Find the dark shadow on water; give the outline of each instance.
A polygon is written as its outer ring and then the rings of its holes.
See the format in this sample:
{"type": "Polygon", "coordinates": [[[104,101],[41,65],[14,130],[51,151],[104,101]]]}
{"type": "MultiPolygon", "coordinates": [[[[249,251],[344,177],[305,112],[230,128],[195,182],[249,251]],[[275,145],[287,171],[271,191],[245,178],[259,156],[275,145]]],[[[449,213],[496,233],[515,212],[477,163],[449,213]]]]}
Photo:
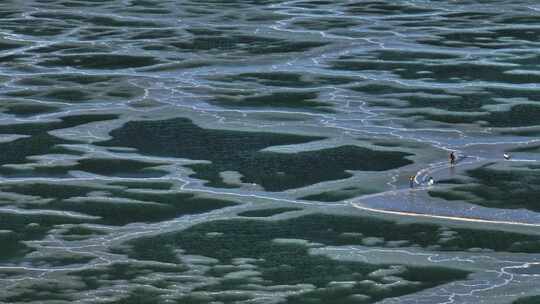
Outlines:
{"type": "Polygon", "coordinates": [[[540,207],[535,199],[532,198],[540,197],[540,168],[534,166],[514,167],[506,170],[493,168],[489,164],[478,168],[466,171],[467,175],[473,179],[466,179],[460,178],[453,182],[456,185],[448,190],[433,190],[428,193],[432,196],[442,198],[448,200],[464,200],[470,203],[492,208],[515,209],[523,208],[534,211],[540,211],[540,207]]]}
{"type": "Polygon", "coordinates": [[[67,150],[57,145],[66,144],[80,143],[75,141],[61,139],[49,134],[48,131],[73,127],[87,123],[117,119],[118,115],[79,115],[63,117],[58,122],[40,123],[31,123],[4,125],[0,125],[0,134],[12,134],[27,135],[30,137],[21,138],[5,143],[0,143],[0,165],[26,163],[28,156],[58,153],[71,153],[67,150]]]}
{"type": "Polygon", "coordinates": [[[0,261],[5,262],[9,262],[21,260],[26,255],[34,250],[21,242],[23,241],[41,239],[46,236],[49,230],[56,225],[63,224],[75,224],[84,222],[80,219],[76,219],[66,216],[31,214],[23,214],[4,213],[3,211],[0,215],[0,230],[6,230],[10,232],[0,232],[0,239],[2,246],[0,253],[0,261]]]}
{"type": "Polygon", "coordinates": [[[297,144],[324,139],[320,137],[303,136],[286,134],[205,129],[201,128],[184,118],[177,118],[163,121],[140,121],[128,122],[122,127],[111,132],[113,139],[100,143],[100,145],[114,147],[132,147],[144,154],[200,160],[210,160],[212,164],[196,164],[187,166],[195,171],[193,177],[209,181],[208,185],[216,187],[236,187],[222,182],[220,173],[224,171],[236,171],[242,174],[242,182],[259,184],[269,191],[279,191],[306,186],[323,181],[348,178],[352,175],[345,170],[385,171],[413,163],[405,158],[412,154],[395,151],[378,151],[356,146],[343,146],[313,151],[290,153],[262,152],[262,149],[273,146],[297,144]]]}
{"type": "MultiPolygon", "coordinates": [[[[359,303],[352,295],[363,294],[368,296],[366,303],[370,303],[387,298],[411,293],[452,281],[466,278],[468,272],[436,267],[416,267],[402,266],[394,275],[400,278],[404,284],[399,284],[393,287],[376,288],[376,284],[384,282],[384,278],[368,275],[379,269],[386,269],[390,265],[382,265],[353,262],[336,261],[324,256],[309,254],[307,247],[293,243],[278,243],[273,240],[277,238],[298,238],[333,245],[360,243],[362,237],[352,233],[363,231],[368,237],[377,231],[390,234],[400,234],[399,239],[405,239],[422,226],[414,224],[394,227],[384,226],[393,224],[350,217],[314,215],[275,222],[251,220],[223,220],[196,225],[182,232],[165,234],[131,241],[117,250],[127,252],[130,257],[134,258],[176,263],[178,260],[174,251],[182,248],[186,254],[201,255],[217,259],[223,264],[228,265],[235,258],[253,258],[256,266],[262,277],[261,284],[265,286],[280,285],[311,284],[317,286],[314,291],[288,297],[288,303],[331,303],[359,303]],[[331,281],[357,282],[349,287],[335,288],[330,286],[331,281]],[[349,231],[350,236],[342,235],[349,231]]],[[[247,283],[246,279],[225,278],[219,282],[201,287],[195,291],[214,292],[226,290],[242,290],[247,283]]],[[[213,268],[206,274],[223,278],[229,271],[218,268],[213,268]]],[[[427,240],[426,234],[434,231],[433,227],[427,227],[418,235],[418,239],[427,240]]],[[[197,303],[189,296],[180,299],[179,303],[197,303]]]]}
{"type": "Polygon", "coordinates": [[[188,250],[204,250],[200,254],[211,257],[217,255],[222,259],[228,259],[249,254],[254,248],[250,244],[254,238],[286,238],[303,239],[313,242],[339,246],[344,245],[357,245],[399,247],[419,246],[427,249],[445,251],[464,251],[474,248],[482,248],[497,251],[524,252],[529,253],[540,252],[540,236],[505,232],[458,228],[450,228],[429,224],[400,224],[390,221],[365,217],[341,216],[316,214],[272,222],[242,219],[217,221],[198,225],[183,232],[139,239],[129,243],[133,247],[128,250],[130,256],[134,258],[154,260],[165,262],[175,262],[177,258],[172,249],[178,247],[188,250]],[[221,244],[209,242],[206,246],[216,246],[199,248],[198,243],[183,243],[193,233],[202,233],[202,231],[224,233],[226,238],[234,238],[235,247],[227,246],[220,248],[221,244]],[[162,246],[148,246],[148,242],[162,246]],[[375,238],[378,242],[370,242],[375,238]]]}
{"type": "Polygon", "coordinates": [[[35,196],[50,200],[45,203],[34,204],[30,201],[24,204],[18,204],[18,208],[33,209],[44,209],[64,211],[73,211],[93,216],[99,216],[98,220],[87,220],[88,223],[97,223],[116,226],[137,222],[157,222],[177,217],[186,214],[197,214],[237,204],[230,201],[197,197],[193,194],[177,192],[167,193],[134,192],[115,187],[90,187],[43,183],[29,184],[8,185],[1,187],[2,192],[15,193],[35,196]],[[87,195],[94,191],[99,191],[104,194],[98,197],[87,195]],[[134,201],[125,201],[129,199],[134,201]]]}
{"type": "Polygon", "coordinates": [[[364,195],[375,193],[378,191],[376,189],[372,189],[357,187],[349,187],[349,188],[327,191],[316,194],[309,195],[299,198],[305,200],[314,201],[333,202],[340,201],[359,196],[364,195]]]}
{"type": "MultiPolygon", "coordinates": [[[[162,221],[188,214],[195,214],[235,205],[236,203],[230,201],[198,197],[188,193],[155,193],[131,192],[121,187],[89,187],[64,184],[28,183],[26,184],[10,184],[1,186],[2,193],[8,193],[24,195],[26,196],[12,201],[3,201],[3,205],[16,205],[19,209],[68,211],[77,212],[83,215],[96,216],[96,219],[83,219],[67,216],[44,214],[20,214],[5,212],[0,212],[0,231],[0,238],[3,248],[0,252],[0,261],[5,262],[19,260],[33,250],[21,242],[32,240],[39,240],[46,236],[51,229],[61,224],[78,224],[89,223],[119,226],[137,222],[149,223],[162,221]],[[101,192],[100,197],[88,196],[90,192],[101,192]],[[131,199],[136,201],[129,202],[124,199],[131,199]]],[[[62,238],[69,240],[79,240],[104,233],[98,230],[74,226],[66,231],[62,232],[62,238]]]]}
{"type": "Polygon", "coordinates": [[[513,302],[512,304],[536,304],[540,303],[540,296],[530,296],[532,297],[527,297],[521,298],[513,302]]]}
{"type": "MultiPolygon", "coordinates": [[[[124,159],[82,159],[77,161],[77,165],[55,166],[41,166],[31,169],[0,168],[0,173],[5,176],[10,178],[33,177],[50,177],[63,178],[72,176],[68,171],[82,171],[94,174],[108,176],[128,178],[154,178],[161,177],[169,173],[167,171],[151,168],[160,164],[124,159]]],[[[63,153],[73,154],[66,151],[63,153]]]]}
{"type": "Polygon", "coordinates": [[[257,210],[253,210],[242,212],[238,214],[239,216],[248,217],[267,217],[287,212],[294,211],[298,211],[303,209],[299,208],[289,208],[285,207],[283,208],[263,209],[257,210]]]}

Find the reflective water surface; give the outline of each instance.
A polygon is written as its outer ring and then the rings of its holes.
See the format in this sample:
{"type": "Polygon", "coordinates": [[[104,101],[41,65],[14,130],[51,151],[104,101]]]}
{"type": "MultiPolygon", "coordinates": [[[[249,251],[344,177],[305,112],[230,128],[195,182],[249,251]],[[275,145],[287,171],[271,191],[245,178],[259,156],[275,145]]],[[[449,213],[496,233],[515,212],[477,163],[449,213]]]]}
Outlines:
{"type": "Polygon", "coordinates": [[[476,303],[505,304],[538,302],[540,270],[540,186],[540,87],[540,6],[533,1],[479,0],[434,1],[214,0],[5,0],[0,3],[0,286],[1,303],[476,303]],[[459,156],[456,166],[449,166],[447,157],[452,150],[459,156]],[[437,182],[431,187],[426,183],[430,175],[437,182]],[[410,189],[409,176],[415,175],[414,188],[410,189]]]}

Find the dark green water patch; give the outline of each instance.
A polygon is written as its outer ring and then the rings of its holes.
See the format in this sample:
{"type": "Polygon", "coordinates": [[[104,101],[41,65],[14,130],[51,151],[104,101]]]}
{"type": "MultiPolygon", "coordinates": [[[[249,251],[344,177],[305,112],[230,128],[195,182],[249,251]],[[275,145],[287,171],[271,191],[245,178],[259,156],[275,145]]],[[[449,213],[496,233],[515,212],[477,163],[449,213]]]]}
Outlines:
{"type": "Polygon", "coordinates": [[[96,26],[117,27],[153,27],[151,28],[159,27],[159,24],[154,22],[117,19],[112,17],[106,16],[87,15],[83,15],[71,13],[49,12],[40,12],[32,14],[32,15],[37,18],[58,19],[64,21],[79,22],[83,22],[92,24],[96,26]]]}
{"type": "MultiPolygon", "coordinates": [[[[212,289],[213,292],[211,296],[201,296],[201,294],[192,294],[178,298],[176,303],[187,304],[196,304],[211,303],[215,302],[219,303],[230,304],[245,302],[249,302],[254,298],[247,292],[226,292],[236,287],[234,283],[230,283],[228,279],[227,281],[212,289]]],[[[203,294],[207,292],[202,291],[203,294]]],[[[235,283],[238,285],[238,282],[235,283]]]]}
{"type": "Polygon", "coordinates": [[[36,77],[32,77],[22,78],[22,79],[15,82],[17,85],[22,86],[50,86],[55,84],[55,82],[47,78],[47,77],[38,76],[36,77]]]}
{"type": "Polygon", "coordinates": [[[390,3],[382,1],[364,1],[356,3],[356,2],[345,5],[347,12],[353,15],[396,15],[419,14],[433,12],[433,10],[426,8],[422,8],[404,3],[390,3]]]}
{"type": "MultiPolygon", "coordinates": [[[[86,43],[76,42],[59,42],[48,45],[44,46],[35,48],[28,51],[28,53],[48,54],[61,53],[99,53],[104,51],[105,46],[99,46],[101,47],[91,45],[86,43]]],[[[91,74],[87,76],[92,77],[91,74]]]]}
{"type": "MultiPolygon", "coordinates": [[[[104,40],[111,39],[109,40],[116,39],[124,39],[126,34],[125,29],[119,28],[117,29],[109,27],[87,27],[79,30],[79,40],[86,42],[104,40]]],[[[103,50],[98,52],[103,54],[104,52],[103,50]]],[[[79,53],[81,52],[76,52],[79,53]]]]}
{"type": "Polygon", "coordinates": [[[167,171],[151,168],[162,164],[151,163],[126,159],[101,159],[84,159],[78,160],[76,165],[66,165],[40,166],[32,168],[0,168],[0,173],[7,177],[68,177],[73,176],[68,172],[73,171],[82,171],[100,175],[128,178],[152,178],[161,177],[169,173],[167,171]]]}
{"type": "MultiPolygon", "coordinates": [[[[127,296],[121,299],[112,301],[104,302],[106,304],[155,304],[162,303],[163,300],[159,297],[161,293],[155,290],[151,290],[148,288],[136,288],[134,291],[128,292],[127,296]]],[[[182,303],[185,304],[190,304],[188,303],[182,303]]]]}
{"type": "MultiPolygon", "coordinates": [[[[10,259],[18,257],[22,257],[33,250],[26,246],[22,241],[27,239],[31,239],[30,237],[26,238],[24,233],[18,232],[2,232],[0,235],[0,240],[2,244],[2,250],[0,253],[0,261],[10,261],[10,259]]],[[[1,213],[0,217],[2,217],[1,213]]]]}
{"type": "Polygon", "coordinates": [[[56,74],[52,75],[48,75],[45,77],[54,79],[56,81],[64,82],[69,84],[73,83],[81,85],[86,85],[98,83],[106,83],[117,80],[117,76],[96,75],[78,74],[56,74]]]}
{"type": "Polygon", "coordinates": [[[492,87],[488,88],[484,88],[485,91],[491,93],[494,97],[503,98],[526,98],[532,101],[540,101],[540,90],[533,88],[499,87],[492,87]]]}
{"type": "Polygon", "coordinates": [[[301,74],[286,72],[271,72],[269,73],[244,73],[235,75],[219,76],[210,76],[209,79],[212,80],[217,80],[223,82],[237,81],[248,82],[252,82],[254,81],[266,85],[274,86],[301,87],[307,84],[301,81],[302,76],[301,74]]]}
{"type": "Polygon", "coordinates": [[[283,208],[277,208],[267,209],[253,210],[242,212],[238,214],[239,216],[248,217],[267,217],[287,212],[303,210],[301,208],[285,207],[283,208]]]}
{"type": "Polygon", "coordinates": [[[82,240],[87,239],[93,237],[104,235],[106,234],[104,231],[83,226],[77,225],[79,226],[74,226],[67,229],[61,233],[62,237],[62,239],[69,241],[76,240],[82,240]]]}
{"type": "MultiPolygon", "coordinates": [[[[474,32],[489,32],[478,28],[482,25],[480,21],[490,20],[497,23],[496,19],[501,15],[499,12],[485,12],[471,11],[469,12],[450,12],[421,19],[408,17],[403,18],[397,17],[391,19],[395,21],[402,22],[399,26],[426,28],[435,27],[458,30],[464,30],[462,31],[456,31],[453,33],[462,33],[466,34],[474,29],[474,32]]],[[[457,42],[453,41],[452,43],[447,43],[450,45],[457,42]]],[[[434,41],[437,39],[428,39],[434,41]]],[[[481,42],[482,38],[477,41],[481,42]]],[[[419,40],[423,41],[424,39],[419,40]]]]}
{"type": "Polygon", "coordinates": [[[25,44],[10,42],[8,42],[4,40],[0,40],[0,51],[10,50],[13,49],[21,47],[25,46],[23,45],[25,44]]]}
{"type": "Polygon", "coordinates": [[[519,84],[535,83],[540,82],[540,76],[531,74],[508,73],[516,67],[514,66],[465,62],[453,61],[445,61],[437,60],[437,64],[431,62],[417,61],[389,61],[379,60],[370,56],[363,57],[353,56],[347,56],[331,62],[333,69],[337,69],[357,71],[391,72],[404,79],[419,80],[442,83],[456,83],[474,81],[480,81],[519,84]]]}
{"type": "Polygon", "coordinates": [[[424,87],[415,87],[399,86],[394,83],[374,82],[367,82],[356,86],[350,87],[350,89],[355,91],[374,96],[384,95],[395,94],[421,94],[444,95],[449,94],[443,89],[424,87]]]}
{"type": "Polygon", "coordinates": [[[11,8],[2,7],[0,10],[0,18],[13,18],[19,14],[23,13],[22,11],[11,8]]]}
{"type": "Polygon", "coordinates": [[[31,214],[19,214],[4,212],[0,212],[0,230],[8,230],[11,232],[4,232],[0,233],[0,240],[2,244],[2,249],[0,252],[0,261],[5,262],[22,259],[27,254],[34,250],[21,242],[32,240],[39,240],[46,236],[49,230],[56,225],[65,224],[74,224],[81,223],[82,220],[65,216],[53,215],[31,214]]]}
{"type": "Polygon", "coordinates": [[[230,7],[237,7],[239,8],[243,6],[250,6],[255,5],[257,6],[274,4],[281,2],[278,0],[233,0],[224,2],[217,0],[189,0],[190,5],[197,4],[203,7],[210,8],[216,10],[223,8],[230,7]]]}
{"type": "Polygon", "coordinates": [[[404,117],[418,116],[423,118],[429,120],[447,123],[478,124],[485,126],[500,128],[515,127],[528,127],[540,125],[540,106],[533,104],[518,104],[505,111],[494,111],[484,114],[468,115],[446,114],[435,114],[419,112],[403,114],[404,117]]]}
{"type": "Polygon", "coordinates": [[[536,43],[540,37],[540,29],[533,27],[522,27],[518,28],[500,28],[487,31],[470,31],[468,28],[467,31],[457,31],[441,34],[437,34],[437,38],[421,39],[419,42],[431,45],[457,48],[470,47],[497,49],[509,47],[515,48],[518,45],[525,46],[529,43],[536,43]]]}
{"type": "Polygon", "coordinates": [[[65,289],[65,282],[49,280],[46,281],[31,283],[23,287],[17,295],[0,295],[0,299],[4,300],[8,303],[16,303],[39,302],[68,303],[72,302],[75,300],[72,295],[68,294],[65,289]]]}
{"type": "Polygon", "coordinates": [[[45,198],[51,198],[59,200],[65,199],[73,197],[83,196],[92,191],[102,190],[103,188],[86,186],[80,186],[69,184],[43,183],[18,183],[16,184],[5,184],[0,186],[0,189],[4,192],[10,192],[23,195],[34,196],[45,198]]]}
{"type": "Polygon", "coordinates": [[[13,103],[8,103],[4,105],[5,110],[3,112],[7,114],[12,114],[21,117],[28,117],[36,115],[48,113],[52,113],[58,110],[58,107],[47,105],[36,103],[30,103],[18,102],[18,103],[14,101],[13,103]]]}
{"type": "Polygon", "coordinates": [[[59,2],[57,4],[67,8],[82,8],[95,7],[96,3],[91,1],[86,2],[84,1],[75,1],[65,0],[67,1],[59,2]]]}
{"type": "Polygon", "coordinates": [[[268,191],[279,191],[311,185],[319,182],[349,178],[353,175],[345,170],[382,171],[393,169],[413,163],[405,157],[413,154],[399,152],[377,151],[355,146],[339,146],[341,147],[294,153],[284,153],[260,152],[256,153],[247,161],[242,160],[233,167],[230,163],[220,163],[214,159],[212,164],[197,164],[187,166],[196,171],[195,177],[209,181],[208,186],[223,186],[219,173],[223,171],[237,171],[241,173],[243,182],[260,184],[268,191]]]}
{"type": "Polygon", "coordinates": [[[165,175],[169,172],[163,170],[153,169],[149,169],[160,164],[126,159],[84,159],[79,161],[77,166],[74,166],[72,170],[80,170],[97,174],[110,176],[123,177],[160,177],[165,175]]]}
{"type": "Polygon", "coordinates": [[[352,175],[345,170],[383,171],[407,165],[413,162],[405,158],[412,154],[395,151],[378,151],[355,146],[344,146],[313,151],[290,153],[262,152],[262,149],[273,146],[297,144],[324,139],[320,137],[314,137],[272,133],[233,131],[200,128],[187,119],[178,118],[164,121],[138,121],[128,122],[122,127],[111,132],[112,139],[101,143],[99,145],[114,147],[130,147],[138,149],[141,153],[159,156],[174,157],[202,160],[210,160],[212,164],[196,164],[187,166],[195,171],[193,177],[209,181],[208,185],[216,187],[234,187],[223,182],[220,173],[224,171],[236,171],[242,174],[242,182],[259,184],[269,191],[278,191],[305,186],[324,181],[348,178],[352,175]]]}
{"type": "MultiPolygon", "coordinates": [[[[413,293],[457,280],[461,280],[466,278],[468,272],[439,267],[408,267],[400,266],[404,270],[396,274],[398,281],[406,284],[398,284],[394,287],[382,287],[377,284],[386,279],[386,277],[374,279],[368,276],[363,277],[358,274],[359,270],[364,270],[364,274],[368,269],[360,269],[346,265],[339,264],[331,274],[344,281],[357,279],[357,283],[351,287],[337,286],[333,286],[327,283],[326,288],[320,288],[314,291],[288,297],[287,303],[294,304],[317,304],[334,303],[341,304],[372,303],[378,302],[384,299],[413,293]],[[351,274],[347,276],[347,272],[343,273],[345,266],[351,274]],[[359,281],[363,279],[371,280],[373,282],[359,281]]],[[[401,268],[399,266],[393,265],[385,269],[392,269],[401,268]]],[[[327,271],[327,269],[319,269],[317,270],[327,271]]]]}
{"type": "Polygon", "coordinates": [[[251,73],[243,73],[234,75],[214,76],[207,77],[210,80],[228,83],[233,82],[246,82],[250,83],[255,82],[266,86],[285,87],[298,88],[315,87],[325,85],[337,85],[350,83],[354,80],[348,77],[332,76],[326,76],[294,73],[288,72],[255,72],[251,73]]]}
{"type": "Polygon", "coordinates": [[[509,150],[509,152],[517,152],[536,153],[540,153],[540,145],[536,145],[538,144],[534,145],[530,145],[522,147],[520,147],[509,150]]]}
{"type": "MultiPolygon", "coordinates": [[[[175,192],[171,193],[162,193],[158,194],[139,192],[132,192],[126,191],[118,196],[121,197],[148,202],[157,203],[162,205],[151,210],[157,214],[153,216],[147,209],[146,212],[151,214],[147,217],[153,217],[153,220],[144,220],[146,221],[156,221],[160,218],[165,219],[171,219],[186,214],[195,214],[207,212],[217,209],[237,205],[234,202],[225,200],[200,197],[198,197],[192,194],[175,192]]],[[[144,219],[144,209],[141,217],[144,219]]]]}
{"type": "Polygon", "coordinates": [[[315,18],[311,19],[307,19],[295,21],[292,24],[293,26],[315,31],[322,31],[334,29],[339,28],[345,28],[352,27],[358,25],[358,22],[354,21],[354,19],[336,18],[315,18]]]}
{"type": "Polygon", "coordinates": [[[43,267],[41,268],[50,267],[60,267],[73,265],[80,264],[86,264],[95,258],[94,256],[77,254],[74,254],[67,255],[60,255],[40,257],[33,257],[25,261],[30,263],[35,267],[43,267]]]}
{"type": "Polygon", "coordinates": [[[245,20],[249,22],[270,22],[277,21],[285,19],[287,19],[287,16],[269,11],[265,11],[264,13],[259,12],[255,12],[246,18],[245,20]]]}
{"type": "Polygon", "coordinates": [[[465,173],[473,180],[462,180],[462,183],[448,190],[434,190],[429,192],[430,196],[442,198],[448,200],[464,200],[470,203],[492,208],[515,209],[523,208],[534,211],[540,211],[540,207],[535,199],[530,198],[540,197],[540,168],[528,166],[529,167],[513,167],[506,169],[499,169],[488,166],[484,166],[479,168],[469,170],[465,173]]]}
{"type": "Polygon", "coordinates": [[[490,126],[497,127],[524,127],[531,126],[540,125],[540,106],[536,105],[526,104],[520,104],[512,107],[509,111],[495,112],[491,112],[487,118],[481,118],[488,122],[490,126]]]}
{"type": "Polygon", "coordinates": [[[91,97],[89,94],[82,90],[76,89],[56,89],[48,92],[43,95],[46,99],[56,100],[61,101],[85,101],[90,99],[91,97]]]}
{"type": "Polygon", "coordinates": [[[198,197],[192,194],[175,192],[169,193],[154,193],[135,191],[127,191],[123,188],[115,187],[100,187],[80,186],[45,183],[30,183],[26,184],[12,184],[1,187],[3,192],[29,195],[50,200],[36,204],[28,200],[16,203],[19,208],[32,209],[43,209],[63,211],[72,211],[99,217],[99,219],[93,220],[89,219],[86,223],[96,223],[110,225],[124,225],[136,222],[157,222],[172,219],[187,214],[195,214],[235,205],[236,203],[230,201],[198,197]],[[90,196],[90,192],[100,192],[99,196],[90,196]]]}
{"type": "Polygon", "coordinates": [[[138,21],[130,20],[123,20],[105,16],[94,16],[89,18],[88,16],[87,21],[97,26],[116,27],[143,27],[155,28],[160,27],[160,23],[145,21],[136,20],[138,21]]]}
{"type": "Polygon", "coordinates": [[[104,54],[93,54],[89,55],[70,55],[58,56],[55,58],[42,61],[40,65],[47,67],[70,67],[84,69],[116,69],[135,68],[154,65],[160,63],[160,61],[154,57],[144,56],[126,55],[104,54]]]}
{"type": "Polygon", "coordinates": [[[134,0],[130,2],[130,6],[139,6],[142,8],[149,8],[160,7],[163,5],[160,1],[150,0],[134,0]]]}
{"type": "Polygon", "coordinates": [[[530,296],[532,297],[527,297],[521,298],[513,302],[512,304],[536,304],[540,303],[540,296],[530,296]]]}
{"type": "Polygon", "coordinates": [[[89,123],[111,120],[118,118],[120,116],[113,114],[84,114],[82,115],[78,115],[66,116],[58,118],[58,121],[45,122],[12,124],[6,125],[0,125],[0,134],[13,134],[36,135],[52,130],[69,128],[89,123]]]}
{"type": "MultiPolygon", "coordinates": [[[[18,167],[6,166],[4,167],[0,167],[0,174],[5,177],[10,178],[30,178],[34,177],[47,178],[68,178],[73,176],[68,173],[68,166],[40,166],[32,168],[30,167],[18,167]]],[[[69,153],[61,153],[61,151],[55,151],[56,153],[67,154],[69,153]]]]}
{"type": "Polygon", "coordinates": [[[306,8],[313,9],[320,8],[320,6],[328,5],[333,3],[326,1],[314,0],[316,1],[302,1],[294,2],[294,7],[301,8],[306,8]]]}
{"type": "Polygon", "coordinates": [[[535,127],[533,128],[518,128],[520,129],[513,128],[508,130],[500,131],[500,134],[503,135],[522,136],[525,137],[539,137],[540,135],[540,129],[535,127]]]}
{"type": "Polygon", "coordinates": [[[378,51],[370,53],[373,58],[382,60],[387,61],[427,61],[434,60],[457,59],[461,57],[455,54],[439,52],[416,51],[394,50],[378,50],[378,51]]]}
{"type": "Polygon", "coordinates": [[[24,60],[30,57],[30,55],[22,54],[12,54],[10,55],[0,56],[0,63],[7,65],[15,66],[16,65],[22,64],[26,61],[24,60]]]}
{"type": "Polygon", "coordinates": [[[154,30],[147,30],[136,34],[131,36],[130,39],[137,40],[143,39],[147,40],[148,39],[152,39],[169,38],[177,36],[178,34],[175,30],[169,29],[162,29],[158,30],[152,29],[154,30]]]}
{"type": "MultiPolygon", "coordinates": [[[[56,121],[45,123],[28,123],[5,125],[0,125],[0,134],[11,134],[30,135],[29,137],[21,138],[5,143],[0,143],[0,148],[2,152],[0,155],[0,164],[18,164],[26,162],[28,156],[67,152],[57,145],[63,144],[78,143],[75,141],[64,140],[49,134],[48,131],[59,129],[68,128],[88,123],[116,119],[118,115],[102,115],[80,115],[61,117],[60,121],[56,121]]],[[[5,168],[2,169],[9,171],[5,168]]]]}
{"type": "Polygon", "coordinates": [[[497,14],[492,13],[488,12],[480,12],[477,11],[473,12],[453,12],[445,14],[444,15],[446,18],[455,19],[478,20],[484,20],[487,18],[496,16],[497,14]]]}
{"type": "Polygon", "coordinates": [[[300,108],[313,109],[324,112],[332,112],[330,103],[321,102],[316,100],[319,95],[315,92],[276,92],[268,94],[245,96],[223,96],[214,98],[213,103],[223,106],[230,107],[254,107],[258,108],[262,107],[283,108],[300,108]]]}
{"type": "Polygon", "coordinates": [[[73,211],[100,217],[97,223],[116,226],[122,226],[130,223],[141,222],[148,223],[153,222],[157,222],[173,218],[184,213],[178,211],[172,206],[162,205],[145,202],[126,202],[112,198],[104,200],[100,199],[93,199],[89,198],[81,201],[61,201],[48,204],[47,208],[58,210],[66,210],[73,211]]]}
{"type": "Polygon", "coordinates": [[[133,181],[124,181],[120,182],[113,182],[108,185],[122,186],[125,187],[129,189],[143,189],[164,190],[170,190],[172,187],[174,185],[168,182],[153,182],[133,181]]]}
{"type": "Polygon", "coordinates": [[[8,30],[14,33],[22,35],[36,36],[42,38],[48,36],[54,36],[59,35],[63,33],[71,28],[71,26],[64,23],[50,20],[41,20],[25,18],[18,18],[11,20],[2,22],[2,27],[4,30],[8,30]]]}
{"type": "Polygon", "coordinates": [[[416,223],[400,224],[392,221],[368,217],[360,217],[315,214],[276,221],[267,221],[240,219],[215,221],[198,225],[181,232],[141,238],[127,243],[121,250],[133,258],[166,262],[178,262],[174,252],[175,248],[181,248],[190,253],[213,257],[225,262],[236,257],[258,257],[269,248],[260,249],[255,244],[264,240],[265,244],[277,238],[301,239],[333,246],[358,245],[394,248],[399,247],[419,247],[440,251],[464,251],[475,248],[482,248],[497,251],[524,252],[529,253],[540,252],[540,236],[498,231],[478,230],[462,228],[449,228],[432,224],[416,223]]]}
{"type": "Polygon", "coordinates": [[[221,36],[196,36],[189,41],[180,41],[171,43],[172,46],[184,51],[240,51],[255,55],[260,55],[278,53],[301,52],[305,52],[311,49],[323,46],[327,44],[323,42],[307,41],[292,41],[284,39],[238,34],[231,33],[231,34],[221,36]]]}
{"type": "Polygon", "coordinates": [[[322,192],[318,194],[314,194],[305,196],[300,198],[300,199],[312,201],[335,202],[344,200],[358,196],[363,195],[370,194],[378,191],[374,189],[369,189],[354,187],[350,188],[342,189],[322,192]]]}
{"type": "Polygon", "coordinates": [[[136,280],[138,278],[145,278],[150,275],[157,273],[167,274],[176,273],[183,273],[187,268],[181,264],[172,265],[152,264],[131,262],[129,263],[115,263],[108,266],[74,272],[69,274],[79,277],[86,285],[87,289],[96,289],[101,287],[108,286],[119,280],[130,281],[136,280]]]}
{"type": "Polygon", "coordinates": [[[529,24],[536,25],[540,23],[540,17],[533,15],[524,14],[522,15],[517,15],[505,18],[499,21],[500,23],[509,24],[529,24]]]}
{"type": "Polygon", "coordinates": [[[144,90],[128,82],[125,78],[117,76],[87,76],[76,74],[66,74],[62,75],[44,75],[24,78],[17,83],[20,85],[31,86],[31,89],[27,89],[8,92],[4,95],[12,97],[26,98],[73,103],[79,103],[93,101],[103,102],[104,100],[109,101],[124,101],[143,94],[144,90]]]}
{"type": "Polygon", "coordinates": [[[147,8],[145,9],[131,9],[125,10],[136,14],[146,14],[151,15],[149,14],[160,15],[166,15],[172,12],[171,11],[166,9],[147,8]]]}
{"type": "Polygon", "coordinates": [[[399,98],[408,102],[408,106],[405,108],[435,108],[448,111],[467,112],[486,111],[481,108],[486,105],[494,104],[498,103],[491,99],[491,95],[487,93],[469,93],[471,94],[438,96],[436,95],[412,95],[400,96],[399,98]]]}
{"type": "MultiPolygon", "coordinates": [[[[209,222],[191,227],[184,231],[143,238],[129,242],[130,247],[123,248],[130,256],[145,259],[155,259],[171,262],[178,262],[174,249],[183,249],[188,254],[200,255],[217,259],[224,264],[230,263],[233,258],[253,258],[262,278],[261,284],[268,286],[279,285],[312,284],[317,287],[316,291],[292,297],[288,300],[304,304],[310,298],[317,303],[326,300],[333,295],[332,303],[351,303],[350,296],[358,293],[370,295],[372,302],[386,298],[407,294],[452,281],[466,278],[467,272],[442,268],[400,266],[396,265],[376,265],[357,262],[341,262],[322,256],[309,254],[307,247],[295,244],[286,244],[273,241],[277,238],[304,238],[331,243],[347,243],[340,238],[341,231],[353,231],[353,227],[358,228],[362,226],[368,231],[383,233],[397,233],[405,238],[412,231],[399,226],[398,231],[389,231],[378,225],[384,221],[366,222],[358,218],[313,215],[275,222],[251,220],[228,220],[209,222]],[[384,277],[379,277],[369,274],[377,270],[396,267],[401,269],[394,274],[404,283],[393,287],[384,277]],[[331,285],[331,281],[354,281],[354,285],[341,289],[338,293],[331,285]],[[385,284],[385,288],[374,288],[377,283],[385,284]],[[366,284],[365,280],[373,281],[366,284]]],[[[198,288],[199,291],[215,291],[242,289],[248,282],[244,279],[225,278],[218,283],[198,288]]],[[[209,274],[218,275],[210,270],[209,274]]],[[[418,234],[420,240],[425,239],[418,234]]],[[[426,228],[425,233],[431,231],[426,228]]]]}
{"type": "Polygon", "coordinates": [[[223,34],[225,34],[225,32],[216,28],[215,28],[194,27],[186,29],[186,33],[187,32],[195,36],[217,36],[223,34]]]}

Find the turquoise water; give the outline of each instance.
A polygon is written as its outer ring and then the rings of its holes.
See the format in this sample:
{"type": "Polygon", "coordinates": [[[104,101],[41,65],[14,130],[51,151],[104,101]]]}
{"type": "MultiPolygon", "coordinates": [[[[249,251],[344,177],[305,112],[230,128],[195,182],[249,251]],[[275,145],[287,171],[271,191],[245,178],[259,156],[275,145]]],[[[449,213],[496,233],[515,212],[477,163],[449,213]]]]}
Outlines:
{"type": "Polygon", "coordinates": [[[540,6],[533,1],[445,1],[417,0],[406,1],[156,0],[7,0],[0,3],[0,237],[0,302],[11,303],[453,303],[533,303],[538,295],[540,217],[538,204],[540,111],[539,66],[540,6]],[[456,152],[458,164],[449,167],[448,153],[456,152]],[[432,187],[426,183],[430,175],[436,182],[432,187]],[[411,190],[409,176],[417,177],[411,190]]]}

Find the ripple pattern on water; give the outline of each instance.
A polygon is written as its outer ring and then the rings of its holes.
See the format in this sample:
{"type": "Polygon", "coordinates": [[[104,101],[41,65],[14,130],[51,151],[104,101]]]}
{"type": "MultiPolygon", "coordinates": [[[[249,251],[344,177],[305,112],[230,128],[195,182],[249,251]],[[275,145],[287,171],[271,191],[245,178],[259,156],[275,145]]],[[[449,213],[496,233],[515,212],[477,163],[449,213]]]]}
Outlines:
{"type": "Polygon", "coordinates": [[[472,303],[533,303],[536,299],[540,216],[536,205],[540,125],[539,44],[540,7],[531,1],[475,0],[438,1],[210,0],[4,0],[0,4],[0,240],[4,247],[0,254],[0,302],[15,303],[210,303],[328,303],[472,303]],[[457,165],[448,166],[448,152],[458,153],[457,165]],[[431,175],[436,184],[426,184],[431,175]]]}

